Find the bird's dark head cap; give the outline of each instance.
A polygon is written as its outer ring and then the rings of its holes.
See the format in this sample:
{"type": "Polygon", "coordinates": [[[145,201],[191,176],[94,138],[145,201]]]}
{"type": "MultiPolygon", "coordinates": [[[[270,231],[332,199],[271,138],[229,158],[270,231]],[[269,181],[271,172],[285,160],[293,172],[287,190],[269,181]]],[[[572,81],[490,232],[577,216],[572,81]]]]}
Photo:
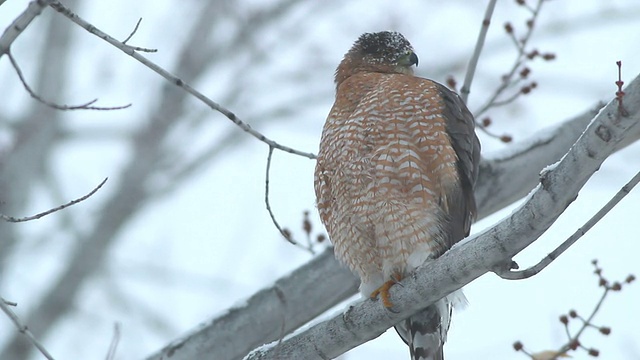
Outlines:
{"type": "Polygon", "coordinates": [[[353,75],[361,73],[390,73],[412,75],[413,71],[412,65],[418,65],[418,58],[409,42],[400,32],[385,31],[373,33],[366,33],[360,36],[346,54],[344,58],[336,70],[335,81],[337,87],[344,81],[353,75]]]}
{"type": "Polygon", "coordinates": [[[356,52],[361,54],[370,61],[379,61],[380,63],[404,66],[418,65],[418,58],[408,40],[400,32],[385,31],[373,33],[363,33],[354,44],[350,52],[356,52]]]}

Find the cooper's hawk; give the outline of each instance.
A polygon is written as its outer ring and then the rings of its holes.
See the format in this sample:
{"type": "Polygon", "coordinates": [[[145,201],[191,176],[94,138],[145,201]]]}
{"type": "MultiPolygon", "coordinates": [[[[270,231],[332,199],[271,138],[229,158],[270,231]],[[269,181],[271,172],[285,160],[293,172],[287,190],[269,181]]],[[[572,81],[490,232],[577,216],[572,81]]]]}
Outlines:
{"type": "MultiPolygon", "coordinates": [[[[336,70],[335,81],[337,89],[335,101],[324,126],[315,173],[315,188],[320,216],[334,245],[336,257],[361,278],[360,290],[365,296],[380,297],[384,305],[390,309],[389,288],[426,261],[437,258],[457,242],[467,236],[476,211],[473,192],[478,172],[480,145],[475,133],[473,116],[457,95],[434,81],[414,76],[412,66],[418,64],[418,59],[409,42],[398,32],[363,33],[348,52],[336,70]]],[[[452,300],[451,295],[395,326],[397,331],[410,348],[412,359],[443,359],[443,346],[449,325],[452,300]]]]}

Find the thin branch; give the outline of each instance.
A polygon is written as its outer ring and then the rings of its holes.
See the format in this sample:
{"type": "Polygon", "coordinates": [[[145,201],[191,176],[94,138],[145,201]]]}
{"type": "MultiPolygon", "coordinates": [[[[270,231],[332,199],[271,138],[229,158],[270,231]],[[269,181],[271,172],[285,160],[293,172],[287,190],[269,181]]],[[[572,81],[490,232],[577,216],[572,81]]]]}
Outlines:
{"type": "Polygon", "coordinates": [[[40,213],[34,215],[21,218],[17,218],[5,215],[0,213],[0,218],[8,222],[17,223],[30,221],[38,219],[53,213],[64,209],[74,205],[83,201],[87,199],[93,195],[105,184],[109,177],[107,177],[96,187],[92,191],[85,195],[81,197],[59,206],[40,213]]]}
{"type": "Polygon", "coordinates": [[[593,319],[600,309],[608,295],[613,291],[617,292],[622,290],[624,283],[630,284],[631,282],[635,280],[635,276],[629,275],[625,282],[615,282],[612,284],[603,276],[602,269],[598,265],[598,261],[593,259],[592,264],[594,265],[595,269],[594,273],[598,276],[599,282],[599,286],[603,286],[604,290],[602,295],[591,313],[586,319],[580,316],[575,310],[571,310],[568,315],[572,318],[577,318],[582,321],[582,325],[575,335],[571,336],[569,329],[569,319],[565,316],[561,316],[560,321],[564,324],[568,337],[568,341],[556,352],[560,354],[565,353],[570,350],[575,350],[579,347],[589,352],[590,355],[595,356],[599,353],[596,349],[589,349],[582,345],[579,340],[583,332],[589,327],[598,328],[602,334],[607,335],[610,331],[610,327],[603,331],[601,327],[593,325],[593,319]]]}
{"type": "Polygon", "coordinates": [[[273,152],[274,148],[270,146],[269,148],[266,167],[265,182],[265,200],[266,208],[274,225],[286,240],[292,244],[304,248],[292,238],[291,233],[281,228],[274,215],[270,206],[269,197],[269,178],[271,162],[273,152]]]}
{"type": "Polygon", "coordinates": [[[71,105],[59,105],[45,100],[38,95],[31,89],[23,75],[23,74],[17,62],[9,50],[6,53],[9,58],[12,65],[25,89],[30,95],[30,96],[38,101],[43,104],[52,108],[60,110],[117,110],[127,108],[131,106],[131,104],[121,106],[109,107],[96,107],[91,105],[98,101],[98,99],[94,99],[86,103],[79,105],[69,106],[71,105]]]}
{"type": "Polygon", "coordinates": [[[28,328],[27,326],[22,324],[19,319],[17,315],[9,308],[9,304],[14,304],[0,297],[0,308],[12,321],[19,332],[26,336],[29,341],[49,360],[55,360],[53,357],[39,341],[35,337],[28,328]]]}
{"type": "Polygon", "coordinates": [[[520,280],[528,278],[539,273],[556,259],[579,239],[584,235],[623,199],[640,181],[640,172],[638,172],[630,181],[619,190],[617,194],[590,219],[581,227],[558,247],[544,258],[536,265],[521,271],[510,271],[507,269],[498,269],[494,272],[503,279],[514,280],[520,280]]]}
{"type": "Polygon", "coordinates": [[[115,357],[118,345],[120,340],[121,334],[121,329],[120,323],[115,322],[114,326],[114,330],[112,339],[105,359],[107,360],[111,360],[115,359],[115,357]]]}
{"type": "Polygon", "coordinates": [[[621,73],[622,67],[622,61],[617,61],[616,63],[618,70],[618,78],[616,82],[615,83],[617,87],[616,98],[618,102],[619,106],[619,111],[621,116],[627,116],[628,114],[625,108],[624,109],[624,105],[623,101],[625,93],[623,90],[624,81],[622,81],[622,77],[621,73]]]}
{"type": "Polygon", "coordinates": [[[491,137],[491,138],[500,139],[501,142],[507,143],[511,142],[513,139],[511,135],[505,134],[500,135],[496,133],[491,130],[489,130],[489,127],[492,122],[490,118],[486,117],[479,121],[476,121],[476,129],[477,129],[483,132],[491,137]]]}
{"type": "Polygon", "coordinates": [[[129,40],[133,37],[138,30],[142,20],[142,18],[139,18],[134,28],[127,38],[123,41],[122,40],[122,44],[124,44],[129,47],[135,51],[145,52],[150,53],[155,53],[159,50],[156,50],[158,49],[137,47],[137,46],[126,45],[129,40]]]}
{"type": "Polygon", "coordinates": [[[492,16],[497,0],[490,0],[487,6],[483,20],[481,30],[480,30],[474,51],[469,63],[462,88],[461,87],[460,95],[463,101],[467,103],[468,98],[470,91],[470,89],[482,49],[485,43],[486,35],[490,26],[492,16]]]}
{"type": "Polygon", "coordinates": [[[521,341],[517,341],[512,345],[515,351],[524,353],[528,357],[533,360],[556,360],[561,357],[563,358],[570,357],[566,354],[571,350],[574,351],[580,349],[585,350],[590,356],[597,357],[601,353],[595,347],[587,348],[580,340],[581,336],[587,328],[597,329],[601,334],[606,336],[611,333],[611,328],[607,326],[598,326],[593,323],[594,318],[601,308],[605,300],[611,291],[618,292],[622,290],[624,285],[629,284],[635,281],[635,277],[632,273],[626,278],[624,282],[614,282],[612,285],[602,274],[602,268],[599,267],[596,259],[591,262],[595,268],[594,273],[599,277],[598,285],[604,289],[603,293],[588,317],[586,318],[578,314],[576,310],[571,309],[568,313],[560,316],[559,320],[563,325],[567,341],[557,350],[549,350],[538,352],[533,354],[525,349],[524,345],[521,341]],[[575,335],[571,335],[570,325],[571,319],[577,319],[582,323],[575,335]]]}
{"type": "MultiPolygon", "coordinates": [[[[142,18],[139,18],[139,19],[136,24],[133,30],[130,34],[126,39],[121,42],[124,44],[126,44],[134,35],[138,30],[139,28],[140,23],[141,25],[142,18]]],[[[156,50],[157,52],[157,49],[156,50]]]]}
{"type": "MultiPolygon", "coordinates": [[[[42,169],[42,176],[45,186],[48,190],[52,203],[57,204],[63,204],[67,202],[67,196],[63,189],[64,180],[57,177],[54,173],[54,169],[51,168],[55,166],[52,162],[48,162],[42,169]]],[[[65,229],[65,233],[72,237],[78,239],[82,238],[81,231],[82,226],[77,221],[79,220],[73,212],[62,211],[57,214],[59,227],[65,229]]],[[[38,246],[49,241],[50,235],[46,232],[39,234],[38,238],[34,238],[33,245],[38,246]]]]}
{"type": "Polygon", "coordinates": [[[137,48],[132,47],[123,43],[108,35],[78,16],[59,2],[56,1],[51,4],[51,7],[75,23],[94,35],[114,46],[135,59],[173,84],[187,92],[211,108],[221,113],[244,131],[273,148],[289,153],[312,159],[316,158],[316,154],[301,151],[280,144],[268,138],[261,133],[255,130],[248,124],[244,122],[231,111],[210,99],[184,81],[143,56],[136,52],[137,48]]]}
{"type": "Polygon", "coordinates": [[[307,246],[305,246],[295,240],[291,232],[287,228],[282,228],[276,219],[270,205],[269,197],[270,173],[271,161],[274,148],[269,146],[266,168],[265,181],[265,199],[266,208],[274,225],[285,239],[290,243],[301,248],[302,249],[309,252],[313,255],[316,253],[314,249],[310,234],[311,225],[308,219],[308,212],[305,212],[303,223],[303,227],[307,236],[307,246]],[[307,225],[309,230],[307,232],[307,225]]]}
{"type": "MultiPolygon", "coordinates": [[[[497,99],[493,102],[492,106],[497,106],[495,107],[507,105],[514,102],[521,96],[523,95],[522,91],[519,91],[501,100],[497,100],[497,99]]],[[[513,82],[511,83],[514,85],[518,83],[516,82],[520,82],[521,79],[517,79],[513,82]]]]}
{"type": "MultiPolygon", "coordinates": [[[[522,64],[527,60],[526,47],[534,31],[536,21],[545,0],[539,0],[535,8],[527,7],[528,10],[532,12],[532,18],[528,24],[527,31],[523,37],[519,40],[514,36],[512,27],[511,31],[507,31],[510,36],[514,41],[515,45],[518,50],[518,54],[511,68],[507,74],[503,76],[501,84],[479,109],[474,112],[474,115],[478,118],[488,110],[495,105],[495,103],[500,95],[508,88],[514,84],[512,80],[514,76],[522,64]]],[[[512,26],[507,23],[508,28],[512,26]]]]}
{"type": "Polygon", "coordinates": [[[587,320],[583,320],[583,324],[580,328],[578,332],[573,336],[570,335],[568,324],[565,324],[566,331],[569,339],[557,352],[557,354],[566,354],[570,350],[575,350],[579,344],[579,339],[582,334],[591,324],[591,322],[601,307],[611,290],[611,288],[607,286],[599,300],[589,316],[587,320]]]}

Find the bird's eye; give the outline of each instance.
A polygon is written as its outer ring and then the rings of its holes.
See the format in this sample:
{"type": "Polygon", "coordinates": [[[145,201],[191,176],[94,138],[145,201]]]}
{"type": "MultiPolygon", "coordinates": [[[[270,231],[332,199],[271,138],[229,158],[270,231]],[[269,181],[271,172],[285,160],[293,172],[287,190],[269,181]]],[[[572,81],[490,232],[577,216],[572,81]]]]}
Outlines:
{"type": "Polygon", "coordinates": [[[410,51],[406,51],[401,60],[402,64],[402,65],[407,66],[418,65],[418,58],[414,51],[408,50],[410,51]]]}

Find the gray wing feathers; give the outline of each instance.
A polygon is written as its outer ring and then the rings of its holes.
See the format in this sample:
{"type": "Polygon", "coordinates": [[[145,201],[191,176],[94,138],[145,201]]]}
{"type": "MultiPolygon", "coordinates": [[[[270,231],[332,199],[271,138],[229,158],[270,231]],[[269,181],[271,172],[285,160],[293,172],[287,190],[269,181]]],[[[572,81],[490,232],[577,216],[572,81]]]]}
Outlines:
{"type": "Polygon", "coordinates": [[[437,84],[445,105],[444,115],[446,119],[446,127],[453,147],[458,159],[457,165],[461,186],[448,195],[448,200],[450,212],[449,217],[451,240],[450,246],[468,236],[471,224],[476,217],[476,204],[474,196],[474,190],[479,170],[480,154],[480,144],[475,132],[475,122],[473,116],[458,95],[442,85],[437,84]]]}

